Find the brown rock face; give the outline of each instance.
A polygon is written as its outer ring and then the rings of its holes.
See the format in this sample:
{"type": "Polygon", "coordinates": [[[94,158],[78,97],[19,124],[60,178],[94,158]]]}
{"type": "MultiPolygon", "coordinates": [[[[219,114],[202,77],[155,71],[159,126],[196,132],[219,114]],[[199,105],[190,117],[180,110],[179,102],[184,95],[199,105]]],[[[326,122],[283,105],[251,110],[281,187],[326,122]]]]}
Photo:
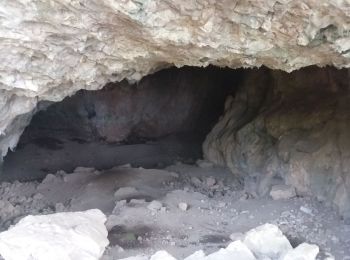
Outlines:
{"type": "Polygon", "coordinates": [[[268,192],[274,179],[281,178],[288,184],[293,185],[297,190],[298,194],[311,194],[324,201],[333,202],[343,215],[350,215],[350,121],[349,70],[321,69],[310,67],[289,74],[280,71],[260,70],[250,70],[245,72],[243,81],[235,97],[230,97],[226,101],[224,114],[208,136],[203,146],[204,153],[206,158],[216,163],[228,165],[233,173],[245,176],[247,180],[251,178],[256,179],[258,183],[256,188],[257,192],[264,195],[268,192]]]}

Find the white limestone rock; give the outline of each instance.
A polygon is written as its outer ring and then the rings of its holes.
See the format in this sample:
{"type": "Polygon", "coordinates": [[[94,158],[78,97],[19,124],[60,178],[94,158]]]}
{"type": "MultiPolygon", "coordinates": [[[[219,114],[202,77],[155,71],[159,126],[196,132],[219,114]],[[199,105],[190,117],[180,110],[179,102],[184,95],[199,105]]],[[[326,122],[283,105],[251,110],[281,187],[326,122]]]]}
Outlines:
{"type": "Polygon", "coordinates": [[[296,196],[296,192],[294,187],[289,185],[273,185],[270,192],[270,196],[275,200],[283,200],[290,199],[296,196]]]}
{"type": "Polygon", "coordinates": [[[92,209],[82,212],[69,212],[46,215],[30,216],[25,217],[7,231],[0,233],[0,254],[7,260],[68,260],[98,260],[102,255],[109,242],[107,238],[107,230],[104,224],[106,220],[106,216],[98,209],[92,209]]]}
{"type": "Polygon", "coordinates": [[[181,202],[178,204],[178,208],[182,211],[187,211],[188,207],[189,207],[187,203],[183,202],[181,202]]]}
{"type": "Polygon", "coordinates": [[[243,242],[239,240],[229,244],[227,248],[223,248],[207,256],[205,255],[203,251],[198,251],[184,259],[187,260],[233,260],[231,259],[238,260],[256,260],[255,256],[253,254],[248,248],[245,244],[241,243],[243,242]]]}
{"type": "Polygon", "coordinates": [[[290,250],[283,258],[283,260],[315,260],[319,252],[319,248],[317,245],[313,245],[306,243],[302,243],[294,249],[290,250]]]}
{"type": "Polygon", "coordinates": [[[287,238],[283,235],[281,230],[275,225],[269,224],[264,224],[247,232],[242,242],[253,252],[256,257],[263,259],[267,257],[274,259],[279,259],[285,255],[288,251],[292,249],[291,245],[287,238]]]}

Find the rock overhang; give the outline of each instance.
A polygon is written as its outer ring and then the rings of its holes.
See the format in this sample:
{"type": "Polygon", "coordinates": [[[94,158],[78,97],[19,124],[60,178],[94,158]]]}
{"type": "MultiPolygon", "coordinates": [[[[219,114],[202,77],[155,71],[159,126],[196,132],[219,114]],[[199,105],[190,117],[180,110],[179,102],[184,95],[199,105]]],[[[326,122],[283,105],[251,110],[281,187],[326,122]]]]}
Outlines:
{"type": "Polygon", "coordinates": [[[0,67],[0,133],[0,148],[5,156],[9,147],[13,148],[40,100],[59,101],[81,89],[92,90],[102,88],[107,82],[125,80],[138,81],[145,75],[169,66],[207,66],[211,64],[222,67],[239,68],[258,67],[264,65],[273,69],[281,69],[289,72],[310,65],[326,66],[330,65],[340,68],[350,67],[350,4],[349,0],[327,1],[305,0],[304,1],[270,0],[250,2],[236,1],[193,1],[168,1],[106,0],[67,0],[63,1],[5,0],[0,3],[0,53],[2,60],[0,67]]]}

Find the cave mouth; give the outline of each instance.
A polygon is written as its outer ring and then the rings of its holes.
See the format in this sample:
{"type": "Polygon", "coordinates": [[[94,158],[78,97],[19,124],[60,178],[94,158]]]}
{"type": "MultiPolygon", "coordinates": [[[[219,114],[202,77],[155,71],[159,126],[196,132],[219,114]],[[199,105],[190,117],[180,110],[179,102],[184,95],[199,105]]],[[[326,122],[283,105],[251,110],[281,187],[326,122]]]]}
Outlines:
{"type": "Polygon", "coordinates": [[[185,67],[181,68],[168,68],[147,76],[137,83],[133,84],[124,81],[117,83],[109,83],[100,90],[92,91],[82,90],[58,103],[42,102],[38,104],[38,111],[24,131],[14,152],[9,151],[4,161],[2,178],[8,180],[14,179],[25,180],[41,179],[47,174],[63,170],[70,173],[77,167],[91,167],[101,170],[124,164],[129,164],[134,167],[155,168],[162,168],[178,161],[192,163],[202,157],[202,144],[206,136],[218,120],[224,109],[224,104],[226,97],[234,93],[242,74],[241,70],[224,69],[211,66],[206,68],[185,67]]]}
{"type": "Polygon", "coordinates": [[[235,70],[210,66],[206,68],[169,68],[150,75],[133,85],[127,82],[111,83],[96,91],[82,90],[58,103],[40,102],[36,113],[22,135],[15,151],[9,153],[4,159],[2,179],[0,183],[0,230],[7,229],[24,216],[100,209],[106,216],[105,228],[110,243],[102,259],[119,259],[163,249],[182,260],[194,251],[204,249],[207,255],[227,246],[230,242],[259,232],[261,237],[255,241],[275,241],[276,237],[284,243],[261,243],[257,247],[265,250],[254,252],[259,258],[283,259],[275,255],[282,248],[293,248],[290,260],[312,255],[312,259],[344,259],[349,255],[350,219],[350,119],[349,70],[344,69],[308,67],[291,73],[265,68],[235,70]],[[265,255],[266,246],[271,246],[272,255],[265,255]],[[253,232],[246,232],[258,226],[253,232]]]}

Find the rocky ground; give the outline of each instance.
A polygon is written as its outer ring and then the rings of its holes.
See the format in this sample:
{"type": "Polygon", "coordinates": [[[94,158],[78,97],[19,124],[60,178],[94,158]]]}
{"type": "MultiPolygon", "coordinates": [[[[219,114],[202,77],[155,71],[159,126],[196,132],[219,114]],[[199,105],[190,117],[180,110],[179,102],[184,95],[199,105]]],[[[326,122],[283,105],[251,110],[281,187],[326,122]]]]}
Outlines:
{"type": "Polygon", "coordinates": [[[100,172],[91,168],[78,168],[71,174],[60,172],[48,175],[43,181],[21,182],[16,181],[12,183],[2,182],[0,186],[1,230],[5,230],[24,216],[30,214],[43,214],[57,212],[85,210],[99,207],[107,216],[108,237],[110,244],[102,259],[113,260],[143,254],[151,255],[159,250],[165,250],[175,257],[182,259],[196,251],[202,249],[208,254],[228,245],[231,240],[235,240],[249,230],[265,223],[277,224],[294,247],[303,242],[317,244],[320,248],[318,259],[350,259],[350,226],[340,219],[334,210],[311,198],[294,196],[293,192],[280,186],[275,189],[274,197],[256,198],[250,193],[245,191],[244,185],[225,168],[216,167],[204,161],[199,161],[196,165],[176,164],[162,170],[154,169],[133,168],[127,165],[100,172]]]}

